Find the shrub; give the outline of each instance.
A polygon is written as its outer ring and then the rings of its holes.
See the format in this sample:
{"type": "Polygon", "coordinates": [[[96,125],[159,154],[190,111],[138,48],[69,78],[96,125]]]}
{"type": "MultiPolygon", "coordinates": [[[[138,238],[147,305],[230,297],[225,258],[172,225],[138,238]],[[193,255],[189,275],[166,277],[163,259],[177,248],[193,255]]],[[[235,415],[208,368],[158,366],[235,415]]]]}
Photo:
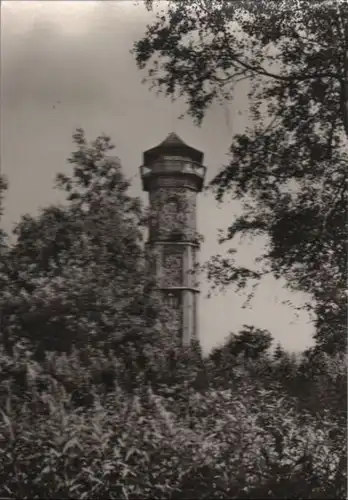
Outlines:
{"type": "Polygon", "coordinates": [[[176,382],[175,397],[169,393],[158,395],[149,384],[139,383],[131,394],[118,385],[117,379],[118,361],[114,359],[115,377],[113,387],[105,392],[101,374],[113,361],[97,354],[84,367],[76,353],[69,357],[59,356],[40,365],[28,359],[25,374],[25,392],[14,394],[15,378],[8,379],[7,394],[3,394],[0,429],[0,495],[27,498],[193,498],[289,498],[289,491],[292,498],[345,498],[345,428],[337,426],[328,413],[318,418],[296,408],[296,400],[279,396],[279,392],[256,387],[251,381],[243,380],[239,391],[208,389],[203,393],[182,382],[176,382]],[[85,387],[88,394],[94,396],[87,404],[76,404],[73,387],[69,383],[85,387]]]}

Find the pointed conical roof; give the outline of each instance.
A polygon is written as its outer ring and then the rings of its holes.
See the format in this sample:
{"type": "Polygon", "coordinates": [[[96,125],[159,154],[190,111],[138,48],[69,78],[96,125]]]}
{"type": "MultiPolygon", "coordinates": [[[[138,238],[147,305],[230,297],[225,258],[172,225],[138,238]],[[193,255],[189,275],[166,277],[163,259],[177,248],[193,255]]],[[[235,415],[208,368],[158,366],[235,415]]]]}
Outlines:
{"type": "Polygon", "coordinates": [[[167,138],[158,146],[173,146],[171,145],[179,146],[183,146],[187,147],[188,146],[176,133],[172,132],[167,136],[167,138]]]}
{"type": "Polygon", "coordinates": [[[159,145],[144,152],[144,164],[150,163],[163,154],[174,155],[184,155],[197,162],[202,164],[203,158],[203,153],[200,151],[188,145],[176,134],[172,132],[159,145]]]}

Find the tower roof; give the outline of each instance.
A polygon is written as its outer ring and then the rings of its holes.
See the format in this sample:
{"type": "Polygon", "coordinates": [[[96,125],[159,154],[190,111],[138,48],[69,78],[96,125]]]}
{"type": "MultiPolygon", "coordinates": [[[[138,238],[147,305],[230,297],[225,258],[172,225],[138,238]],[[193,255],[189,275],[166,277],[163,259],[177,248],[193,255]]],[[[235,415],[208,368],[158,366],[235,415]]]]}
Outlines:
{"type": "Polygon", "coordinates": [[[168,146],[183,146],[187,147],[188,146],[176,133],[172,132],[167,136],[167,137],[159,146],[165,147],[168,146]]]}
{"type": "Polygon", "coordinates": [[[188,145],[176,134],[172,132],[159,145],[144,152],[144,164],[150,163],[155,160],[160,156],[164,154],[173,155],[184,155],[197,162],[202,164],[203,158],[203,153],[200,151],[188,145]]]}

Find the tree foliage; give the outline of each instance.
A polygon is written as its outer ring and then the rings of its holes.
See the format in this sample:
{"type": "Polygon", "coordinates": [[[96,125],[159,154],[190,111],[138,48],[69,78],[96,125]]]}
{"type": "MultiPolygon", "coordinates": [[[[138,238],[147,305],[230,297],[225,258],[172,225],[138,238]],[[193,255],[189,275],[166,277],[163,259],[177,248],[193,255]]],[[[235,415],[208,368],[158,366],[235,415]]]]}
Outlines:
{"type": "MultiPolygon", "coordinates": [[[[346,451],[345,447],[346,425],[338,426],[328,411],[319,416],[299,409],[297,403],[276,388],[266,389],[244,376],[234,388],[209,388],[203,393],[181,383],[179,394],[170,393],[168,383],[166,396],[153,391],[149,385],[139,384],[132,395],[125,393],[117,383],[121,368],[115,358],[110,358],[117,381],[107,394],[100,392],[100,381],[90,378],[91,369],[105,364],[101,358],[84,363],[74,353],[68,356],[52,354],[42,363],[20,357],[14,364],[26,361],[25,388],[16,394],[14,379],[1,386],[0,448],[4,451],[0,456],[0,494],[20,497],[71,498],[204,498],[208,495],[213,498],[288,498],[290,490],[292,498],[346,498],[346,451]],[[76,391],[72,396],[67,381],[78,383],[80,392],[78,401],[76,391]]],[[[2,362],[0,366],[0,376],[3,381],[6,365],[2,362]]]]}
{"type": "Polygon", "coordinates": [[[259,329],[252,326],[244,325],[242,329],[236,334],[231,333],[225,344],[221,347],[214,349],[212,356],[215,357],[224,351],[228,352],[228,354],[235,357],[242,354],[245,358],[256,359],[258,358],[267,352],[271,346],[273,340],[271,334],[266,330],[259,329]]]}
{"type": "Polygon", "coordinates": [[[141,336],[146,344],[146,331],[153,334],[158,310],[155,298],[143,292],[152,284],[147,272],[142,243],[142,207],[139,199],[130,196],[128,192],[129,183],[123,175],[119,161],[107,154],[113,147],[108,137],[102,135],[89,145],[82,130],[77,130],[74,139],[77,149],[68,160],[73,166],[72,176],[57,175],[57,184],[66,194],[66,205],[45,207],[38,216],[25,215],[15,228],[16,242],[9,250],[3,263],[7,286],[1,289],[2,335],[9,352],[20,341],[29,344],[40,356],[46,350],[68,352],[74,347],[99,346],[106,350],[113,348],[126,336],[129,342],[141,336]]]}
{"type": "Polygon", "coordinates": [[[146,220],[139,200],[129,195],[127,182],[118,161],[108,155],[111,145],[109,138],[102,136],[88,144],[81,129],[74,136],[76,151],[69,157],[73,167],[71,176],[59,174],[56,182],[66,195],[66,204],[45,207],[37,216],[24,215],[15,229],[17,239],[1,256],[0,310],[2,314],[0,344],[0,497],[29,498],[207,498],[288,498],[290,490],[292,498],[346,498],[346,357],[341,354],[332,355],[312,350],[304,353],[300,362],[280,348],[273,358],[269,352],[272,341],[269,332],[246,325],[223,346],[204,359],[199,344],[181,348],[171,326],[173,320],[161,304],[161,312],[151,289],[155,284],[148,275],[142,239],[142,225],[146,220]]]}
{"type": "MultiPolygon", "coordinates": [[[[152,86],[172,97],[185,97],[190,115],[200,124],[210,103],[233,99],[235,85],[242,81],[248,86],[250,124],[243,134],[234,135],[230,150],[230,161],[212,181],[211,188],[220,202],[228,195],[240,201],[244,207],[243,215],[235,219],[223,240],[229,241],[239,234],[263,235],[267,237],[266,249],[261,258],[262,270],[257,275],[254,270],[240,269],[237,262],[231,257],[227,268],[226,259],[218,258],[210,262],[207,273],[215,283],[224,285],[232,282],[242,286],[251,278],[257,280],[267,273],[286,278],[289,287],[311,294],[314,301],[307,305],[315,312],[317,346],[329,352],[343,349],[346,343],[346,227],[348,136],[348,3],[337,0],[313,2],[309,0],[224,2],[220,0],[172,1],[157,17],[134,47],[135,57],[139,68],[149,67],[148,76],[152,86]]],[[[147,1],[149,9],[155,2],[147,1]]]]}

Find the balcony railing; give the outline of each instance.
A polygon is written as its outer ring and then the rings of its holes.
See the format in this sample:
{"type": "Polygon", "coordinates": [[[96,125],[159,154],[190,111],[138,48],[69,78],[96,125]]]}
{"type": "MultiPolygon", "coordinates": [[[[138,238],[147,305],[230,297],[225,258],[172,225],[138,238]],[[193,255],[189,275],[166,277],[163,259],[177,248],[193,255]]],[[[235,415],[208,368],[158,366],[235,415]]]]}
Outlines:
{"type": "Polygon", "coordinates": [[[153,174],[159,174],[163,173],[167,174],[172,173],[179,173],[195,175],[199,176],[203,179],[205,177],[206,167],[196,162],[181,159],[169,158],[167,159],[165,158],[155,163],[150,167],[143,165],[140,167],[141,177],[148,177],[153,174]]]}

